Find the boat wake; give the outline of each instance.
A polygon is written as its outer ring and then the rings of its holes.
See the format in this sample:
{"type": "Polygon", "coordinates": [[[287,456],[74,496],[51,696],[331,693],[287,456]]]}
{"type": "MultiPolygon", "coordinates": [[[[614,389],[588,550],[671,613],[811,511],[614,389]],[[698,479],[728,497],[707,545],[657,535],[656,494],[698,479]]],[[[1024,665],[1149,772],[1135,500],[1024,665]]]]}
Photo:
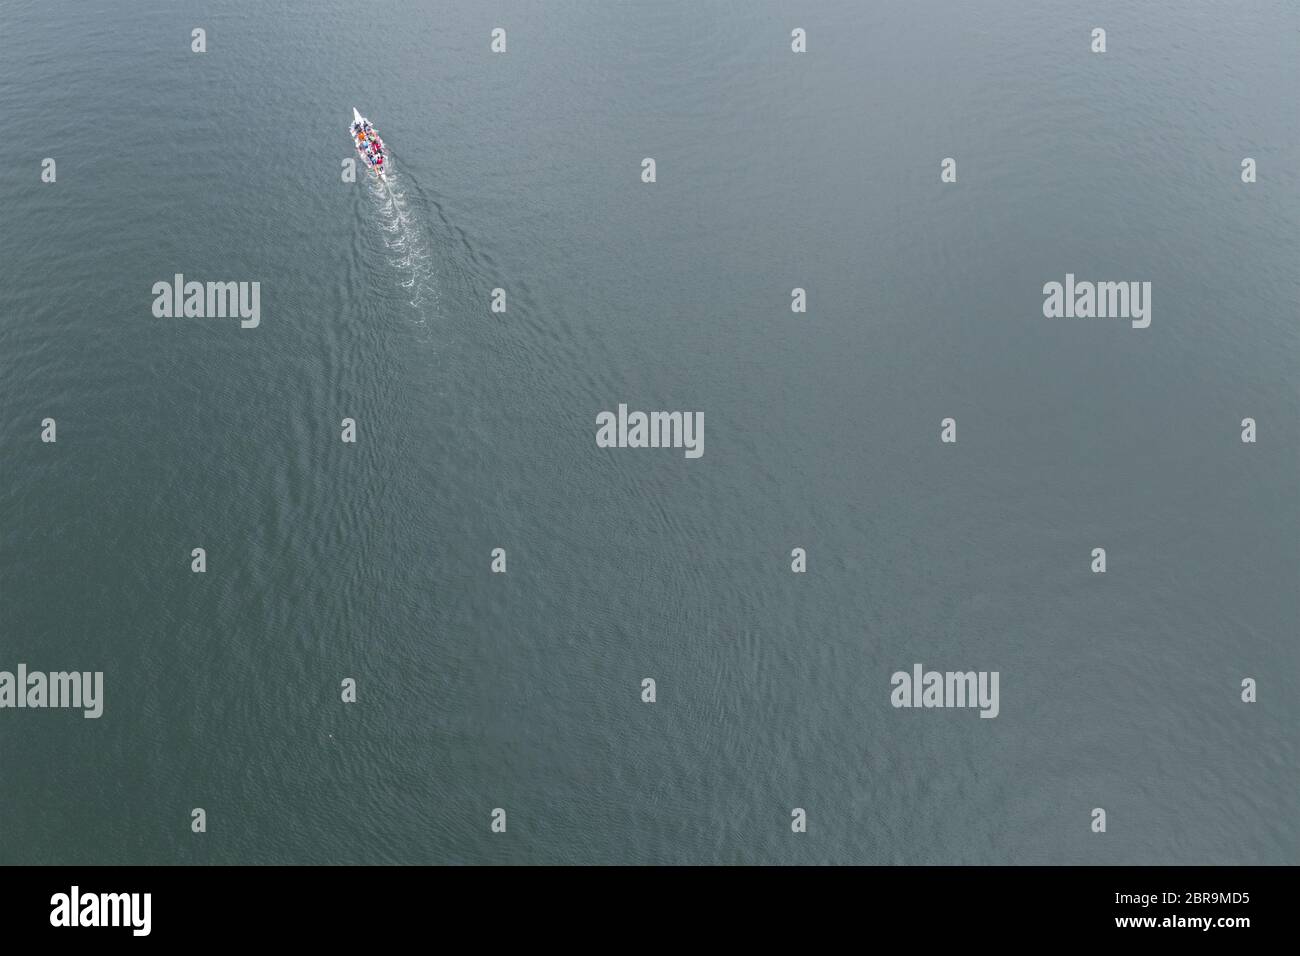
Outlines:
{"type": "Polygon", "coordinates": [[[390,172],[386,178],[368,177],[369,191],[378,209],[374,222],[381,228],[383,241],[390,263],[400,276],[400,286],[409,297],[409,305],[420,313],[417,324],[425,324],[429,314],[436,313],[439,300],[436,263],[425,231],[411,212],[401,173],[390,172]]]}

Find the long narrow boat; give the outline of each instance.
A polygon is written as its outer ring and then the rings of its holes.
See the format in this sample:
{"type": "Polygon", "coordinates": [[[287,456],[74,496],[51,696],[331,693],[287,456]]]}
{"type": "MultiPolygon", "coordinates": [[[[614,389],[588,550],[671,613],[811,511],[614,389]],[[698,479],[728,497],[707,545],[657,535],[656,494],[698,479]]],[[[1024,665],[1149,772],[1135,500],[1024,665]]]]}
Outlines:
{"type": "Polygon", "coordinates": [[[381,139],[368,119],[362,116],[354,106],[354,117],[350,127],[353,143],[366,166],[381,179],[386,179],[386,175],[391,165],[389,156],[381,139]]]}

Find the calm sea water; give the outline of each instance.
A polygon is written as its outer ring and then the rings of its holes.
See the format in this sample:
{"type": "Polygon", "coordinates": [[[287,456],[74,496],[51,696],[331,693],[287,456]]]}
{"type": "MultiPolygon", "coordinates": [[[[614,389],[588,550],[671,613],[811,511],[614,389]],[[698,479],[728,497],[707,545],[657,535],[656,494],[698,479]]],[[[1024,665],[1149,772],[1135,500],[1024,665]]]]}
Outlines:
{"type": "Polygon", "coordinates": [[[1293,3],[1002,3],[388,2],[4,2],[0,7],[0,84],[7,129],[0,238],[0,668],[103,670],[105,714],[0,710],[0,862],[1037,863],[1293,863],[1300,859],[1298,664],[1300,301],[1300,18],[1293,3]],[[1001,714],[891,708],[889,676],[913,665],[1001,672],[1001,714]],[[705,412],[705,455],[595,448],[595,413],[618,406],[705,412]],[[1042,318],[1042,285],[1065,277],[1153,282],[1152,325],[1042,318]],[[261,281],[262,323],[152,317],[152,284],[180,272],[193,279],[261,281]],[[340,179],[352,106],[373,118],[396,160],[392,193],[340,179]],[[939,160],[957,158],[958,183],[939,184],[939,160]],[[939,443],[939,420],[957,418],[958,444],[939,443]],[[809,549],[808,574],[790,573],[791,548],[809,549]],[[1092,27],[1108,29],[1107,54],[1088,52],[1092,27]],[[1091,808],[1108,810],[1108,834],[1089,833],[1091,808]],[[508,574],[488,573],[494,547],[508,549],[508,574]],[[1241,157],[1258,160],[1259,182],[1241,184],[1241,157]],[[488,52],[494,26],[508,30],[508,53],[488,52]],[[809,290],[806,316],[788,308],[794,286],[809,290]],[[789,52],[793,27],[808,30],[808,54],[789,52]],[[492,808],[508,810],[508,833],[489,833],[492,808]],[[808,833],[790,833],[791,808],[808,810],[808,833]],[[1258,444],[1238,440],[1244,416],[1258,420],[1258,444]],[[191,548],[207,549],[207,574],[189,572],[191,548]],[[1108,549],[1108,573],[1088,573],[1096,546],[1108,549]],[[343,417],[358,421],[356,446],[338,440],[343,417]],[[1258,704],[1238,699],[1246,676],[1259,680],[1258,704]],[[208,833],[190,833],[191,808],[207,810],[208,833]],[[644,156],[657,159],[657,184],[639,182],[644,156]],[[340,702],[342,678],[358,680],[358,703],[340,702]],[[206,28],[208,53],[190,53],[192,28],[206,28]],[[640,702],[641,678],[657,680],[658,703],[640,702]],[[57,419],[57,444],[39,442],[44,417],[57,419]],[[507,290],[507,313],[487,309],[494,287],[507,290]],[[57,183],[39,182],[45,156],[57,160],[57,183]]]}

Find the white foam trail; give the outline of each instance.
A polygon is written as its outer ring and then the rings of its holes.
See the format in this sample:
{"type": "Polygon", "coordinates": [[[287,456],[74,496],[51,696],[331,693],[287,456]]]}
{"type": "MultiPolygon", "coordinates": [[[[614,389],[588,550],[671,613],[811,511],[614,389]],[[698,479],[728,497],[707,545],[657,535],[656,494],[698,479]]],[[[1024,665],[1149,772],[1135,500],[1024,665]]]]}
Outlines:
{"type": "MultiPolygon", "coordinates": [[[[401,287],[410,293],[410,306],[422,313],[432,312],[439,297],[434,258],[424,231],[409,210],[407,200],[399,178],[390,173],[386,179],[371,178],[371,194],[375,199],[380,212],[376,219],[383,232],[383,239],[391,263],[402,274],[401,287]]],[[[423,325],[426,317],[423,313],[417,321],[423,325]]]]}

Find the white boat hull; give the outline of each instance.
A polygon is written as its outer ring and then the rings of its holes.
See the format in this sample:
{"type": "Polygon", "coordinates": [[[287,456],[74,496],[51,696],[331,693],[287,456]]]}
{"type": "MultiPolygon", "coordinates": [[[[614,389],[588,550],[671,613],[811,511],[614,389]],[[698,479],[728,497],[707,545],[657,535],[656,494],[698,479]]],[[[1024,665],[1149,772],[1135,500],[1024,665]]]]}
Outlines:
{"type": "Polygon", "coordinates": [[[364,164],[378,179],[386,181],[388,169],[391,165],[391,159],[381,139],[368,119],[360,114],[354,106],[353,113],[353,120],[349,127],[353,144],[364,164]],[[376,157],[383,161],[376,163],[376,157]]]}

